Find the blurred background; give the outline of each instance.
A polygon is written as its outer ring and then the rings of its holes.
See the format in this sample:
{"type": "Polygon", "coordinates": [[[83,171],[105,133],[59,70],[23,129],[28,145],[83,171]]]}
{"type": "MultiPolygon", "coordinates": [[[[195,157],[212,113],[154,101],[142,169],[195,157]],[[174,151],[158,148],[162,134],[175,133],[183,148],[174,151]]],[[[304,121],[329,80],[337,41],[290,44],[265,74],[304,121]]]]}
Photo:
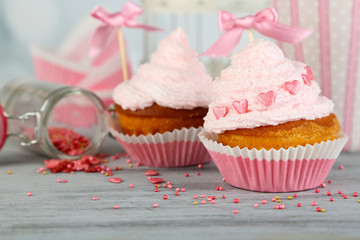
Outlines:
{"type": "MultiPolygon", "coordinates": [[[[88,16],[94,5],[101,5],[110,12],[120,11],[126,0],[64,0],[60,1],[38,0],[1,0],[0,6],[0,87],[9,80],[20,77],[34,76],[34,71],[28,47],[32,44],[36,44],[53,48],[58,48],[72,29],[83,19],[88,16]]],[[[144,14],[137,19],[167,30],[162,33],[147,33],[139,29],[124,29],[125,38],[129,43],[127,47],[130,61],[134,72],[141,62],[145,61],[155,49],[160,39],[169,34],[170,30],[181,25],[189,34],[192,46],[199,52],[206,50],[216,39],[219,35],[217,24],[217,12],[221,9],[227,9],[240,15],[255,14],[258,10],[270,5],[272,1],[264,0],[251,1],[247,0],[224,0],[220,1],[208,0],[193,0],[189,1],[163,0],[132,0],[144,8],[148,14],[144,14]]],[[[238,47],[243,47],[248,41],[246,36],[238,47]]]]}

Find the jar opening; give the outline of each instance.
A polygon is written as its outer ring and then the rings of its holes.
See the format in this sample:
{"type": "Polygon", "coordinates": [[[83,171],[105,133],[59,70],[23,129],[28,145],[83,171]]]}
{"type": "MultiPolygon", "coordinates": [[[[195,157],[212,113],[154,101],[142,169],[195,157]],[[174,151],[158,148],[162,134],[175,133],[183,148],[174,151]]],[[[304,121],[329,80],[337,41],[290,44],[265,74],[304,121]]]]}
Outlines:
{"type": "Polygon", "coordinates": [[[43,107],[44,113],[44,122],[43,127],[47,129],[44,133],[43,138],[49,148],[48,150],[58,157],[65,158],[74,159],[86,154],[92,154],[98,151],[106,135],[105,118],[106,111],[104,105],[98,97],[92,93],[86,90],[78,88],[66,88],[54,94],[50,95],[47,101],[46,100],[43,107]]]}

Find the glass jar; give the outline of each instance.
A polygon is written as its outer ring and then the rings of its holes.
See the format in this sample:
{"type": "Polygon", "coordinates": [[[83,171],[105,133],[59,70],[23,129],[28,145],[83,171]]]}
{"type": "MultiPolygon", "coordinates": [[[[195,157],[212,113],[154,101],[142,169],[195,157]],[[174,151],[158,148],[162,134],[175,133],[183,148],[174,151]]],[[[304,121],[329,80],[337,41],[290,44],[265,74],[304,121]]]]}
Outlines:
{"type": "Polygon", "coordinates": [[[8,82],[0,91],[0,150],[8,136],[20,145],[45,154],[53,158],[70,159],[75,159],[88,154],[94,154],[99,151],[107,135],[106,123],[105,122],[107,113],[104,103],[93,93],[80,87],[67,86],[55,83],[39,81],[35,79],[18,79],[8,82]]]}

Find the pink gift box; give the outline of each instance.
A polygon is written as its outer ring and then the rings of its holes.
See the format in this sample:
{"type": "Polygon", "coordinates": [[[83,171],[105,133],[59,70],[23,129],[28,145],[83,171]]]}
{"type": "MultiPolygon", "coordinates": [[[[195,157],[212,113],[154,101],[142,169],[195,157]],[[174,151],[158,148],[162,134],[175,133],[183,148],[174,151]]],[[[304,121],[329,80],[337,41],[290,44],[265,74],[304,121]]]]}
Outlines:
{"type": "Polygon", "coordinates": [[[349,140],[345,146],[344,150],[349,151],[360,151],[360,125],[356,123],[360,122],[360,94],[356,95],[360,90],[359,58],[360,38],[360,1],[356,0],[275,0],[274,3],[279,15],[279,22],[290,25],[314,29],[313,33],[301,43],[295,45],[284,43],[279,43],[279,45],[285,53],[288,58],[303,62],[310,66],[314,74],[316,80],[321,86],[323,95],[327,96],[333,100],[335,105],[335,112],[344,132],[349,136],[349,140]]]}
{"type": "MultiPolygon", "coordinates": [[[[98,26],[100,22],[88,16],[82,21],[72,30],[58,49],[53,49],[33,44],[30,48],[36,78],[40,80],[85,88],[94,92],[102,99],[107,107],[112,103],[112,91],[119,83],[123,81],[123,75],[116,30],[112,33],[104,50],[94,59],[90,59],[88,55],[91,38],[95,30],[98,26]]],[[[67,107],[77,108],[78,113],[86,118],[92,111],[91,107],[72,103],[71,106],[65,104],[57,109],[55,113],[56,120],[70,124],[76,123],[60,109],[66,110],[67,107]]],[[[129,62],[127,62],[129,77],[131,77],[131,68],[129,62]]],[[[77,122],[81,125],[85,124],[86,120],[83,123],[77,122]]]]}

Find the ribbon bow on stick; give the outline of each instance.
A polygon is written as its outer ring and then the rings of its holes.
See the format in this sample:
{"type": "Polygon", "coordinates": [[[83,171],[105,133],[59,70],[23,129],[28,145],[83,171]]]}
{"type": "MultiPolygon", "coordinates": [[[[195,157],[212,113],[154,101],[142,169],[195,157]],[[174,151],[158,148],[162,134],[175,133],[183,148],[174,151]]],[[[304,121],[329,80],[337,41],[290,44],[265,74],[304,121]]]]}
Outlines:
{"type": "Polygon", "coordinates": [[[307,37],[312,31],[311,29],[305,29],[292,26],[288,26],[277,22],[278,14],[274,8],[268,8],[262,10],[253,16],[251,15],[240,18],[238,18],[230,12],[224,11],[219,11],[218,20],[219,30],[225,32],[210,48],[200,55],[206,55],[214,57],[223,57],[228,56],[240,41],[243,30],[245,29],[249,30],[253,28],[260,33],[268,37],[282,41],[292,43],[297,43],[307,37]]]}
{"type": "Polygon", "coordinates": [[[90,46],[89,55],[90,58],[97,56],[104,48],[111,33],[114,29],[118,29],[118,37],[121,57],[124,76],[125,82],[127,79],[126,56],[125,54],[124,41],[121,27],[135,28],[139,28],[143,29],[147,31],[162,31],[162,29],[140,23],[134,20],[136,18],[141,15],[143,11],[141,7],[131,2],[126,2],[123,8],[118,12],[111,14],[99,6],[94,7],[91,13],[91,16],[98,19],[102,22],[93,35],[90,46]]]}

